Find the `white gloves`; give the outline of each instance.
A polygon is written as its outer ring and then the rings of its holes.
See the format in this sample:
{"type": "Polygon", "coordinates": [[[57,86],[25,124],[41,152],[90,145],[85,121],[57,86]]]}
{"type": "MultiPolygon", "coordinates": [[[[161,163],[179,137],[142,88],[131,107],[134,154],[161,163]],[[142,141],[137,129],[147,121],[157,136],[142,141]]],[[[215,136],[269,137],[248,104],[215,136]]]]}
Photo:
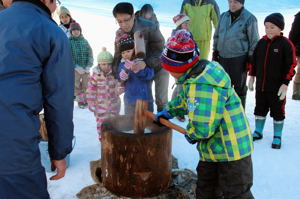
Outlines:
{"type": "Polygon", "coordinates": [[[283,84],[282,83],[281,87],[280,87],[277,95],[278,95],[280,100],[284,100],[285,99],[288,87],[287,85],[283,84]]]}
{"type": "Polygon", "coordinates": [[[254,90],[254,86],[255,78],[254,76],[250,76],[248,83],[248,87],[250,91],[253,91],[254,90]]]}

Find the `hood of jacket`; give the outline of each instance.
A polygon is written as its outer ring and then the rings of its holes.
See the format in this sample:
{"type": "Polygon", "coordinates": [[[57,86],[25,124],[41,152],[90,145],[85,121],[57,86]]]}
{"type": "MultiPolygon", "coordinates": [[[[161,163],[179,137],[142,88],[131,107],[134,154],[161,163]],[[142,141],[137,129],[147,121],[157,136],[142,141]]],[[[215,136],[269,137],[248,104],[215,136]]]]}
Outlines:
{"type": "Polygon", "coordinates": [[[217,87],[226,88],[226,89],[231,88],[231,81],[229,76],[224,70],[222,66],[217,62],[212,61],[212,62],[205,60],[204,61],[207,61],[203,64],[200,63],[204,60],[201,60],[198,62],[193,66],[184,74],[178,79],[177,83],[180,84],[203,84],[212,85],[217,87]]]}

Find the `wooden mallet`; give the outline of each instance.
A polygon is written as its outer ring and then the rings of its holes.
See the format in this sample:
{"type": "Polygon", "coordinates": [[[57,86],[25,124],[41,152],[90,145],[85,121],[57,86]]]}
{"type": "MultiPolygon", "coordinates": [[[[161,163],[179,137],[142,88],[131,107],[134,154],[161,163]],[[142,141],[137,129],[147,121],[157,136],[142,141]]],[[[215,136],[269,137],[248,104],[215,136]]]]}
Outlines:
{"type": "MultiPolygon", "coordinates": [[[[143,134],[146,125],[147,117],[154,121],[155,121],[155,114],[154,114],[146,109],[148,109],[148,105],[147,101],[142,100],[138,99],[136,103],[135,113],[134,122],[134,132],[137,134],[143,134]]],[[[185,129],[165,119],[160,117],[159,120],[160,123],[166,126],[183,134],[187,133],[186,132],[185,129]]]]}

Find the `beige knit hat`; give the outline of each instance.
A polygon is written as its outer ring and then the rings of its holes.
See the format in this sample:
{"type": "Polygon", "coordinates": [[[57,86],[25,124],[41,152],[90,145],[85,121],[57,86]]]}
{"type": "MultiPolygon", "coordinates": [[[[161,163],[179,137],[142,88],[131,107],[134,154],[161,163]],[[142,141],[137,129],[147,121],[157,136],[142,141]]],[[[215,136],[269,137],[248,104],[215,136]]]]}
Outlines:
{"type": "Polygon", "coordinates": [[[66,7],[62,6],[60,6],[57,10],[57,15],[59,16],[63,14],[67,14],[67,15],[71,16],[70,12],[66,7]]]}
{"type": "Polygon", "coordinates": [[[112,63],[113,61],[113,57],[111,53],[107,51],[105,47],[103,47],[101,52],[98,54],[97,59],[98,64],[112,63]]]}

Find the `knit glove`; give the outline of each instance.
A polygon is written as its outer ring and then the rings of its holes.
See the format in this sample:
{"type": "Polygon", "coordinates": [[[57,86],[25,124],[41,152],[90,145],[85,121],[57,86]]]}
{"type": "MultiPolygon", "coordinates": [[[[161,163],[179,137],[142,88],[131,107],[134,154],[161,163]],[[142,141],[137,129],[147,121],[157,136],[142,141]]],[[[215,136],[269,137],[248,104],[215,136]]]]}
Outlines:
{"type": "Polygon", "coordinates": [[[254,90],[254,86],[255,78],[254,76],[250,76],[249,78],[248,85],[249,90],[252,91],[254,90]]]}
{"type": "Polygon", "coordinates": [[[126,73],[124,69],[122,69],[119,75],[120,79],[124,81],[126,81],[129,77],[130,76],[126,73]]]}
{"type": "Polygon", "coordinates": [[[187,133],[183,135],[185,136],[185,138],[190,144],[194,144],[198,142],[197,141],[192,139],[192,138],[189,137],[187,133]]]}
{"type": "Polygon", "coordinates": [[[165,109],[167,108],[163,108],[163,110],[159,112],[155,115],[155,119],[158,123],[159,122],[159,118],[162,117],[166,119],[171,119],[174,117],[170,115],[170,113],[165,109]]]}
{"type": "Polygon", "coordinates": [[[82,67],[78,66],[76,66],[75,69],[79,74],[84,74],[85,72],[85,71],[82,67]]]}
{"type": "Polygon", "coordinates": [[[283,84],[282,83],[281,87],[280,87],[277,95],[278,95],[280,100],[284,100],[285,99],[288,87],[287,85],[283,84]]]}

